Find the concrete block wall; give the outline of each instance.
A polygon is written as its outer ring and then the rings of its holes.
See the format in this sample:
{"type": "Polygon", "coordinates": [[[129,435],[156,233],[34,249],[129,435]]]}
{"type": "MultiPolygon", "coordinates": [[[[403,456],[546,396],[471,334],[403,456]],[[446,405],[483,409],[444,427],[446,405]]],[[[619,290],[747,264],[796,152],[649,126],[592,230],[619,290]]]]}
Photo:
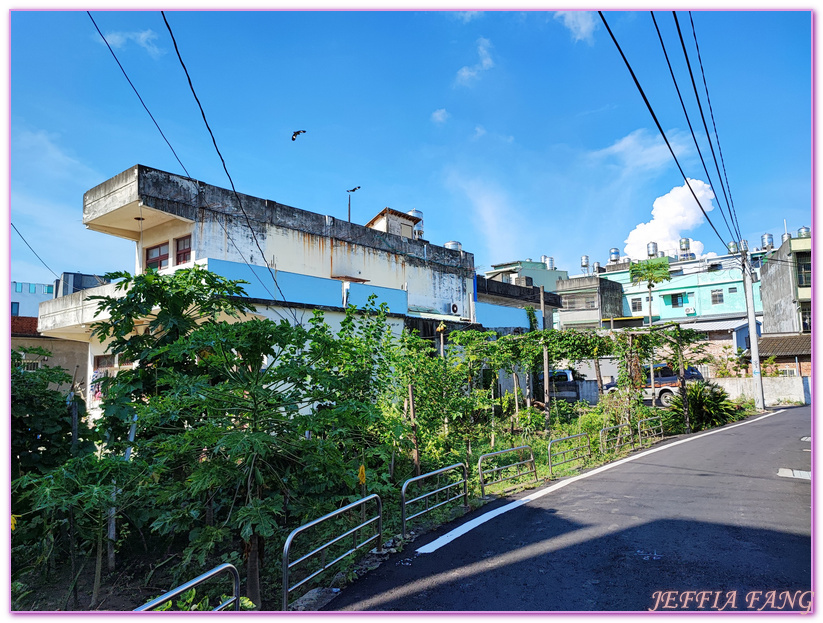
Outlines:
{"type": "MultiPolygon", "coordinates": [[[[811,404],[809,377],[762,377],[764,394],[764,401],[766,406],[777,406],[796,403],[811,404]]],[[[715,378],[710,380],[724,388],[732,399],[743,397],[754,398],[754,382],[752,377],[744,377],[742,378],[715,378]]]]}

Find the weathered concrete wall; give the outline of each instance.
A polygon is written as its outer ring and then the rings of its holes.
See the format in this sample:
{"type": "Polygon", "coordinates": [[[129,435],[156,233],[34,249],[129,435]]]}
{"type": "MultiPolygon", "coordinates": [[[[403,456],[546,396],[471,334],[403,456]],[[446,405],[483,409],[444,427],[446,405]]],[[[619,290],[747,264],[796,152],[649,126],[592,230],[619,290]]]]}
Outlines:
{"type": "MultiPolygon", "coordinates": [[[[87,376],[87,362],[88,344],[81,342],[42,337],[11,337],[11,349],[17,350],[22,347],[40,347],[52,353],[45,365],[51,367],[61,367],[74,379],[77,386],[85,387],[87,376]]],[[[60,388],[66,390],[70,388],[70,383],[60,388]]]]}
{"type": "MultiPolygon", "coordinates": [[[[775,406],[795,403],[810,404],[811,398],[809,390],[808,377],[762,377],[765,406],[775,406]]],[[[754,398],[754,384],[752,376],[741,378],[714,378],[710,380],[724,388],[732,399],[743,397],[754,398]]]]}
{"type": "Polygon", "coordinates": [[[795,290],[796,276],[789,257],[791,240],[783,243],[773,256],[773,261],[768,261],[761,267],[761,295],[764,313],[762,331],[766,333],[799,332],[800,330],[795,290]]]}

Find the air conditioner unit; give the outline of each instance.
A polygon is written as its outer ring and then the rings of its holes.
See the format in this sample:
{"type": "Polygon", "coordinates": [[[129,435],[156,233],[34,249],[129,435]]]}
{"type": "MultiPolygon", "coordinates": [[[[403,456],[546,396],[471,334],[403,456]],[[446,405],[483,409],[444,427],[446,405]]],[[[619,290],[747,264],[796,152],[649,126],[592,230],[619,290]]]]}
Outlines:
{"type": "Polygon", "coordinates": [[[460,302],[454,301],[456,302],[447,303],[445,306],[445,313],[451,315],[462,316],[463,307],[460,302]]]}
{"type": "Polygon", "coordinates": [[[690,314],[694,314],[695,312],[695,308],[693,307],[685,307],[685,312],[687,315],[690,314]]]}

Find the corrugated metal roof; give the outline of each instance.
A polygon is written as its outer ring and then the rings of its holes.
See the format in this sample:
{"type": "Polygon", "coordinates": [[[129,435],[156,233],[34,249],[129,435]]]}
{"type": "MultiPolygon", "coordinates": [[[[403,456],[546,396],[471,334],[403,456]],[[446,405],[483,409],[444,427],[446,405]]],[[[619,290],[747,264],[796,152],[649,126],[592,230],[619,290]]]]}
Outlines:
{"type": "Polygon", "coordinates": [[[758,348],[761,361],[764,357],[779,356],[786,356],[811,355],[811,334],[789,334],[782,336],[769,336],[761,337],[758,341],[758,348]]]}

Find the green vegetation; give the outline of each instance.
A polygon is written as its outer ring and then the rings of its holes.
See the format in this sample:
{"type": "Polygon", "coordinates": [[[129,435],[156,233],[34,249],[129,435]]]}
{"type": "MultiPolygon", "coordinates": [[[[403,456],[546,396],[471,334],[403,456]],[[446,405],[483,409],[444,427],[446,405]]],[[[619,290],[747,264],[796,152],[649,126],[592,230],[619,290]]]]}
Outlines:
{"type": "MultiPolygon", "coordinates": [[[[584,331],[533,331],[507,336],[469,330],[451,332],[443,357],[431,342],[409,333],[393,336],[384,305],[349,310],[334,330],[319,311],[301,326],[253,317],[243,299],[242,282],[229,282],[196,267],[163,276],[152,271],[136,277],[119,273],[122,296],[99,299],[99,308],[110,318],[93,327],[101,342],[137,366],[107,380],[101,415],[93,429],[81,426],[73,439],[66,395],[48,385],[66,380],[58,370],[23,371],[21,355],[12,355],[13,453],[12,514],[13,602],[17,608],[37,607],[35,586],[52,583],[61,561],[71,561],[62,608],[99,608],[103,585],[135,559],[151,563],[141,585],[171,588],[224,561],[240,568],[245,594],[257,608],[279,609],[281,552],[288,534],[296,528],[375,492],[383,502],[385,539],[400,533],[400,490],[406,479],[460,462],[469,466],[471,505],[480,505],[477,461],[482,454],[529,444],[533,448],[539,478],[548,478],[548,441],[587,432],[592,441],[592,457],[554,469],[554,477],[609,460],[620,453],[600,451],[598,432],[604,427],[623,425],[636,432],[637,421],[662,412],[643,405],[638,388],[639,361],[663,337],[618,333],[611,337],[584,331]],[[546,410],[530,402],[533,396],[498,392],[497,370],[517,379],[542,371],[544,347],[551,366],[613,354],[620,360],[620,391],[603,397],[598,406],[553,400],[546,410]],[[80,604],[76,580],[86,567],[95,569],[91,598],[80,604]]],[[[361,517],[340,517],[294,545],[293,560],[358,523],[361,517]]],[[[706,390],[691,408],[703,428],[730,416],[724,402],[706,390]]],[[[335,574],[350,577],[354,561],[349,558],[303,588],[326,585],[335,574]]],[[[186,608],[197,608],[221,595],[207,591],[178,601],[186,608]]],[[[429,514],[421,523],[448,520],[454,508],[429,514]]],[[[327,563],[341,554],[332,548],[327,554],[327,563]]],[[[295,570],[295,578],[305,577],[310,570],[295,570]]],[[[516,481],[496,486],[497,493],[516,481]]]]}

